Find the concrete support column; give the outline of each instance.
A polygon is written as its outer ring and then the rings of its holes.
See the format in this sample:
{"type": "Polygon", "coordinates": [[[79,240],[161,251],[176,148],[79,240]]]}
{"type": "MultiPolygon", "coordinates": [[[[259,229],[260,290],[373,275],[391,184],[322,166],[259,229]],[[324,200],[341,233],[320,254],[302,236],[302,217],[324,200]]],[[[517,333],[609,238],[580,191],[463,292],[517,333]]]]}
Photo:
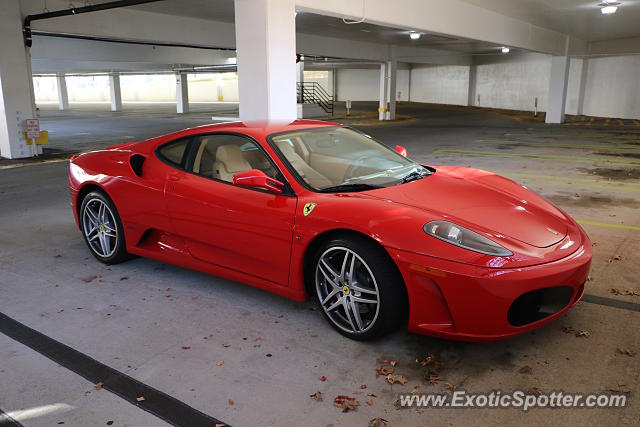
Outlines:
{"type": "Polygon", "coordinates": [[[110,73],[109,77],[110,83],[110,93],[111,107],[111,111],[117,112],[122,110],[122,99],[121,92],[120,77],[119,73],[110,73]]]}
{"type": "Polygon", "coordinates": [[[585,91],[588,71],[588,67],[589,61],[586,57],[582,59],[582,64],[580,74],[580,78],[579,91],[577,103],[577,115],[581,115],[585,113],[583,111],[584,105],[585,91]]]}
{"type": "Polygon", "coordinates": [[[296,90],[296,71],[295,0],[235,0],[235,25],[238,74],[240,119],[244,121],[257,120],[269,120],[294,121],[297,115],[296,90]]]}
{"type": "MultiPolygon", "coordinates": [[[[0,156],[11,159],[31,157],[34,153],[33,148],[26,145],[25,136],[25,119],[36,118],[30,55],[29,48],[25,48],[22,32],[22,14],[19,0],[4,0],[0,9],[0,156]]],[[[38,153],[41,153],[41,147],[36,147],[38,153]]]]}
{"type": "Polygon", "coordinates": [[[387,108],[387,70],[386,63],[382,63],[380,66],[380,82],[379,105],[379,120],[385,120],[387,108]]]}
{"type": "Polygon", "coordinates": [[[333,100],[337,102],[338,96],[338,83],[337,85],[338,79],[338,68],[333,68],[331,72],[332,76],[332,86],[333,100]]]}
{"type": "Polygon", "coordinates": [[[397,63],[396,59],[391,61],[388,61],[386,65],[387,69],[387,77],[388,81],[387,86],[387,100],[388,110],[385,115],[385,120],[395,120],[396,112],[396,101],[397,95],[396,91],[397,73],[397,63]]]}
{"type": "MultiPolygon", "coordinates": [[[[566,53],[565,55],[552,57],[549,88],[548,99],[548,104],[545,123],[563,123],[569,71],[570,59],[566,53]]],[[[567,46],[566,50],[568,53],[569,40],[567,37],[567,46]]]]}
{"type": "Polygon", "coordinates": [[[186,73],[176,73],[176,108],[178,114],[189,113],[188,81],[188,77],[186,73]]]}
{"type": "MultiPolygon", "coordinates": [[[[296,64],[296,84],[299,83],[304,83],[304,58],[305,57],[301,56],[301,60],[297,63],[296,64]]],[[[300,90],[300,94],[299,94],[297,102],[299,103],[303,103],[304,101],[304,95],[302,90],[300,90]]]]}
{"type": "Polygon", "coordinates": [[[469,70],[468,96],[468,106],[476,106],[476,91],[477,71],[477,67],[474,63],[474,65],[470,65],[469,70]]]}
{"type": "Polygon", "coordinates": [[[66,81],[64,73],[56,73],[56,81],[58,97],[59,109],[61,111],[69,109],[69,104],[67,88],[66,81]]]}

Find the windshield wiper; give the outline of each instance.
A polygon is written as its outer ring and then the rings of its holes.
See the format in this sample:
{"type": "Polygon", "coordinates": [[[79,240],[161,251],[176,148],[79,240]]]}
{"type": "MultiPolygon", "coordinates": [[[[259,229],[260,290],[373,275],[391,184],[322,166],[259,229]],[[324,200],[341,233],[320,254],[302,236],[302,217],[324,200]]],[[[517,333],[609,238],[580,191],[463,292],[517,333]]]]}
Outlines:
{"type": "Polygon", "coordinates": [[[347,184],[343,184],[329,187],[321,189],[322,192],[353,192],[370,190],[375,189],[382,188],[382,187],[370,184],[362,183],[351,183],[347,184]]]}
{"type": "Polygon", "coordinates": [[[407,183],[413,181],[418,180],[430,175],[431,174],[427,172],[420,173],[422,172],[420,172],[415,171],[410,173],[403,178],[402,179],[402,183],[407,183]]]}

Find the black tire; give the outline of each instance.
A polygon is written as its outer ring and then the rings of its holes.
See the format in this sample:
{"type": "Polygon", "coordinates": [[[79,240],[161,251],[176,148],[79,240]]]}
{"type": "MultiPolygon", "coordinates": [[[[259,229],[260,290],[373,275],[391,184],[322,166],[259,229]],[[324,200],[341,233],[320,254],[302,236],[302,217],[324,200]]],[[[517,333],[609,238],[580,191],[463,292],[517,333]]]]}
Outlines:
{"type": "MultiPolygon", "coordinates": [[[[369,340],[396,329],[402,322],[406,321],[408,313],[408,302],[406,290],[402,277],[389,255],[381,246],[365,237],[349,234],[329,239],[321,244],[314,255],[311,267],[313,271],[307,276],[310,282],[315,301],[320,307],[320,311],[331,326],[344,336],[356,340],[369,340]],[[318,269],[318,264],[324,255],[346,249],[354,253],[360,258],[357,262],[362,270],[364,262],[375,279],[372,286],[377,287],[379,299],[377,315],[372,319],[369,327],[361,331],[345,330],[344,325],[339,325],[327,312],[321,301],[321,292],[326,299],[328,290],[325,276],[318,269]]],[[[351,298],[358,297],[357,293],[352,290],[346,289],[347,295],[342,291],[342,297],[348,297],[351,292],[351,298]]],[[[361,314],[361,304],[357,304],[359,315],[364,314],[372,317],[372,310],[361,314]]],[[[328,305],[337,302],[338,297],[326,304],[328,305]]],[[[338,306],[337,310],[345,311],[345,307],[338,306]]],[[[371,305],[364,304],[367,310],[371,305]]],[[[349,315],[353,318],[352,310],[349,315]]],[[[354,320],[349,324],[354,325],[354,320]]]]}
{"type": "MultiPolygon", "coordinates": [[[[82,201],[79,214],[80,226],[84,241],[96,259],[105,264],[110,265],[120,263],[130,258],[126,250],[124,230],[120,216],[113,202],[106,194],[99,190],[95,190],[87,194],[82,201]],[[107,206],[114,221],[115,231],[115,245],[112,249],[112,252],[105,256],[97,251],[100,251],[89,240],[85,231],[85,213],[89,206],[93,208],[97,205],[98,207],[100,202],[107,206]]],[[[110,220],[105,223],[111,223],[110,220]]]]}

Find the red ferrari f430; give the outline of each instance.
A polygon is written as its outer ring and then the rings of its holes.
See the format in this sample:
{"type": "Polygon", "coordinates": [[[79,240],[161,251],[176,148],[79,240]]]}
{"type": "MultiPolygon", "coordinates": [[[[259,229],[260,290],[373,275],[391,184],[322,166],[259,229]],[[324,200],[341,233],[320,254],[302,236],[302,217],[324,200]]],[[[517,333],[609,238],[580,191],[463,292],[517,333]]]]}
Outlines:
{"type": "Polygon", "coordinates": [[[127,143],[72,157],[69,174],[73,213],[87,245],[97,259],[110,265],[126,260],[130,253],[240,281],[302,302],[308,294],[317,301],[325,318],[337,331],[352,339],[367,339],[404,324],[410,331],[444,338],[466,340],[500,339],[529,331],[553,320],[578,302],[583,295],[592,255],[591,242],[582,228],[564,212],[521,185],[491,172],[463,167],[423,165],[410,160],[402,147],[390,148],[349,127],[325,122],[302,120],[287,124],[234,122],[198,127],[139,142],[127,143]]]}

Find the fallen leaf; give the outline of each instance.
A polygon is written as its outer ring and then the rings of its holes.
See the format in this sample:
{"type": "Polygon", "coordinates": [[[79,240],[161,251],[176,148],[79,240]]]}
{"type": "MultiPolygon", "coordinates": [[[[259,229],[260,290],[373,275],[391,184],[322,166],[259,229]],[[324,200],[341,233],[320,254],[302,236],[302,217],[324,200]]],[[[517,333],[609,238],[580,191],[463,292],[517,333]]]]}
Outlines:
{"type": "Polygon", "coordinates": [[[97,390],[101,390],[103,386],[103,383],[101,382],[99,382],[95,384],[96,391],[97,390]]]}
{"type": "Polygon", "coordinates": [[[519,369],[519,373],[522,374],[532,374],[532,369],[530,366],[526,365],[519,369]]]}
{"type": "Polygon", "coordinates": [[[394,367],[398,364],[397,363],[395,360],[391,360],[389,364],[390,364],[390,366],[394,367]]]}
{"type": "Polygon", "coordinates": [[[361,384],[360,388],[362,389],[366,389],[367,387],[367,385],[365,384],[361,384]]]}
{"type": "Polygon", "coordinates": [[[355,398],[343,395],[338,395],[334,400],[334,406],[341,409],[346,413],[350,410],[356,410],[360,405],[358,401],[355,398]]]}
{"type": "Polygon", "coordinates": [[[310,397],[311,397],[318,401],[323,401],[323,396],[321,392],[320,391],[316,391],[315,393],[310,395],[310,397]]]}
{"type": "Polygon", "coordinates": [[[420,387],[417,385],[416,385],[411,392],[412,395],[416,395],[420,394],[420,387]]]}
{"type": "Polygon", "coordinates": [[[226,425],[227,424],[218,423],[214,425],[216,426],[214,427],[225,427],[226,425]]]}
{"type": "Polygon", "coordinates": [[[220,360],[215,364],[218,366],[222,366],[224,364],[224,360],[220,360]]]}
{"type": "Polygon", "coordinates": [[[455,391],[457,387],[455,384],[446,382],[448,383],[445,383],[445,387],[446,389],[451,391],[455,391]]]}
{"type": "Polygon", "coordinates": [[[231,344],[226,343],[224,344],[223,345],[224,348],[228,348],[231,347],[231,344]]]}
{"type": "Polygon", "coordinates": [[[228,399],[228,402],[230,406],[234,406],[234,400],[230,399],[228,399]]]}
{"type": "Polygon", "coordinates": [[[389,374],[386,378],[389,383],[392,384],[399,383],[403,385],[407,383],[407,379],[404,375],[398,374],[397,375],[389,374]]]}
{"type": "Polygon", "coordinates": [[[188,350],[192,347],[186,345],[181,347],[183,351],[184,350],[188,350]]]}
{"type": "Polygon", "coordinates": [[[370,397],[369,397],[366,402],[368,406],[372,406],[373,404],[373,399],[370,397]]]}
{"type": "Polygon", "coordinates": [[[394,368],[392,367],[377,367],[376,370],[376,377],[383,375],[385,376],[393,373],[394,372],[394,368]]]}
{"type": "Polygon", "coordinates": [[[324,382],[328,379],[327,378],[324,374],[323,377],[322,375],[320,379],[323,383],[324,382]]]}
{"type": "Polygon", "coordinates": [[[635,357],[635,352],[629,349],[625,349],[617,348],[616,351],[617,353],[629,356],[630,357],[635,357]]]}
{"type": "Polygon", "coordinates": [[[137,396],[136,401],[139,402],[145,401],[145,398],[142,396],[138,397],[137,396]]]}
{"type": "Polygon", "coordinates": [[[387,427],[387,425],[388,421],[384,419],[380,418],[375,418],[371,420],[370,419],[368,426],[369,427],[387,427]]]}
{"type": "Polygon", "coordinates": [[[425,373],[425,378],[431,385],[435,384],[441,380],[440,376],[436,373],[432,371],[428,371],[426,372],[425,373]]]}
{"type": "Polygon", "coordinates": [[[124,276],[120,278],[120,281],[123,281],[128,280],[128,277],[126,276],[124,276]]]}

